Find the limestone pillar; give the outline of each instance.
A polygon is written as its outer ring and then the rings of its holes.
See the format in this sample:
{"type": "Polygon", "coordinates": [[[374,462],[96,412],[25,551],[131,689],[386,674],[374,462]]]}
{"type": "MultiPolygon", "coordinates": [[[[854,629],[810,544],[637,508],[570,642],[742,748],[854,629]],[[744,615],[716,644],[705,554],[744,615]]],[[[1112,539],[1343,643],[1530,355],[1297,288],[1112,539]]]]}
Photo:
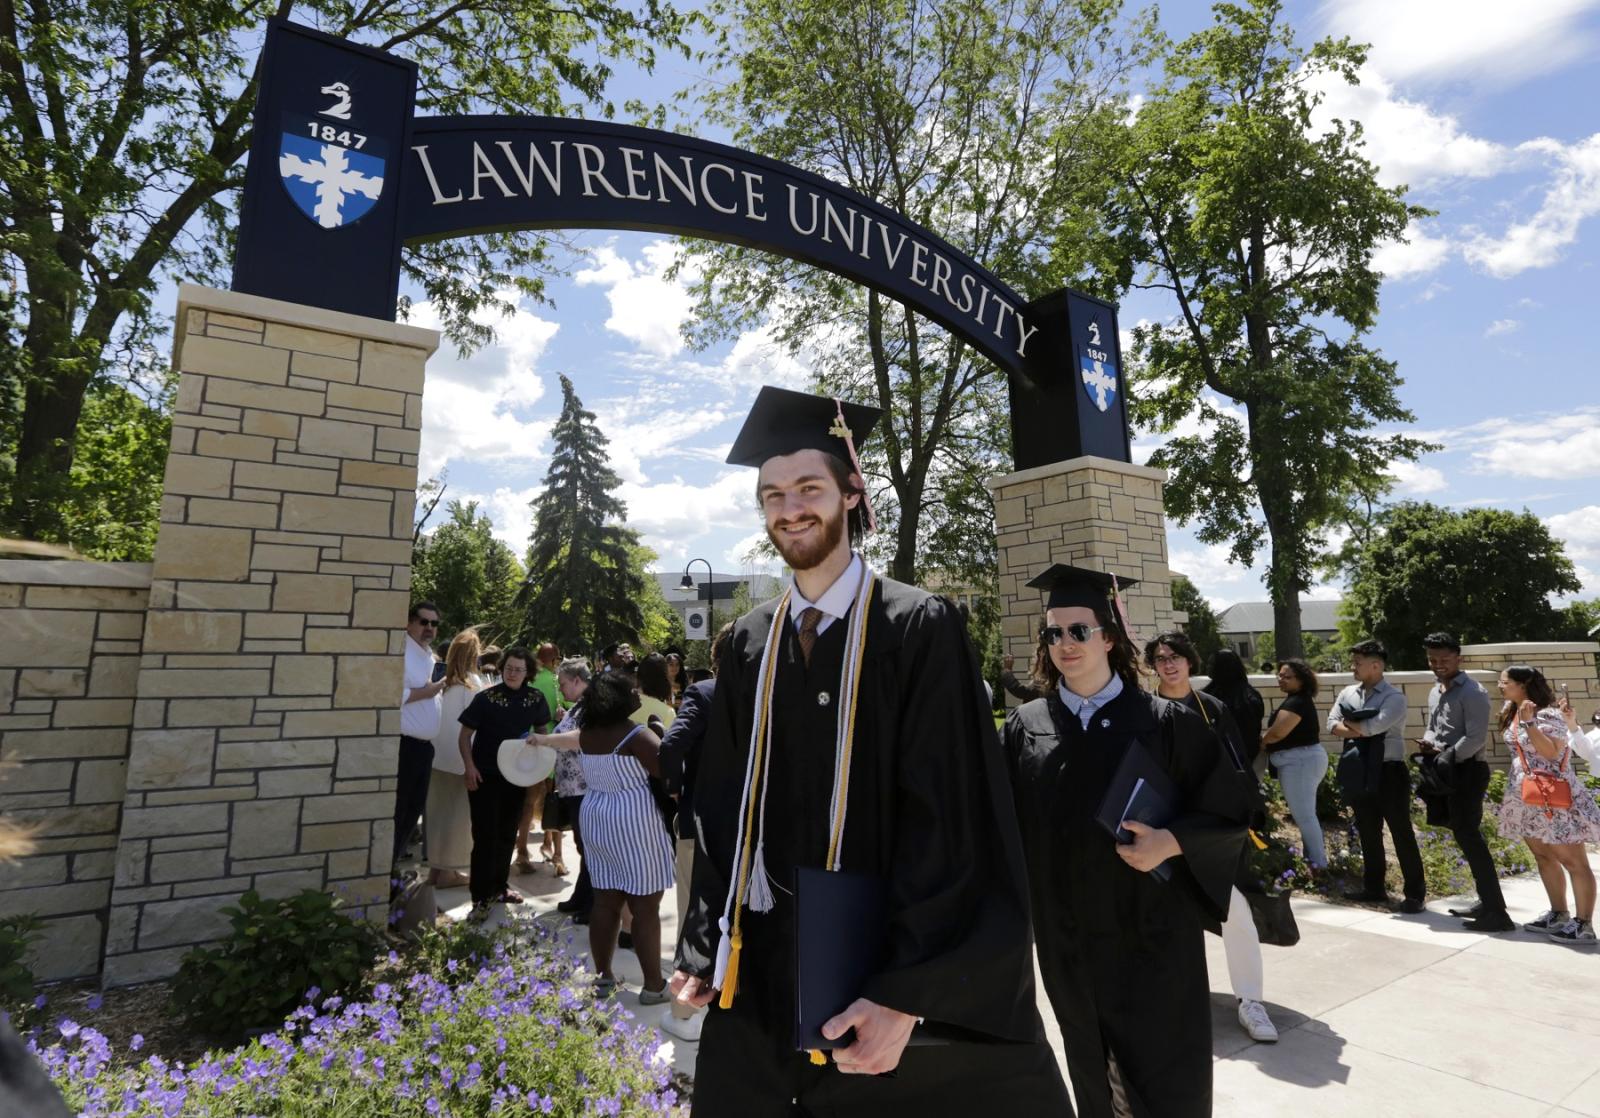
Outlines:
{"type": "Polygon", "coordinates": [[[439,343],[434,331],[187,284],[180,289],[174,355],[180,378],[142,649],[104,970],[108,986],[171,975],[185,951],[227,929],[219,910],[250,888],[275,896],[309,887],[336,889],[357,909],[386,898],[422,392],[425,361],[439,343]]]}
{"type": "Polygon", "coordinates": [[[988,480],[994,498],[999,558],[999,581],[1003,610],[1002,647],[1016,658],[1016,671],[1023,677],[1032,661],[1043,616],[1043,595],[1026,584],[1054,563],[1096,567],[1139,582],[1122,596],[1136,637],[1141,641],[1173,625],[1163,500],[1165,471],[1097,457],[1081,457],[988,480]]]}

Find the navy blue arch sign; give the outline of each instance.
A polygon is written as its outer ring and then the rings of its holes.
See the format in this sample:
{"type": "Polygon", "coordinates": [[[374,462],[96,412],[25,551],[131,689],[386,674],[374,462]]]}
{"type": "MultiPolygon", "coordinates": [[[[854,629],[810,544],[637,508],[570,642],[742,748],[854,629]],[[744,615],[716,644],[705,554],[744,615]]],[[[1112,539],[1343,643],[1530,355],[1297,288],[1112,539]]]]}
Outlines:
{"type": "Polygon", "coordinates": [[[1089,453],[1128,461],[1126,410],[1114,307],[1067,290],[1030,302],[988,270],[925,228],[861,195],[802,169],[721,144],[657,130],[575,119],[495,116],[414,117],[415,64],[276,20],[269,26],[235,262],[233,289],[378,318],[394,318],[402,246],[499,230],[586,228],[641,230],[738,243],[790,257],[852,279],[906,304],[963,339],[1009,374],[1013,411],[1014,454],[1019,469],[1089,453]]]}

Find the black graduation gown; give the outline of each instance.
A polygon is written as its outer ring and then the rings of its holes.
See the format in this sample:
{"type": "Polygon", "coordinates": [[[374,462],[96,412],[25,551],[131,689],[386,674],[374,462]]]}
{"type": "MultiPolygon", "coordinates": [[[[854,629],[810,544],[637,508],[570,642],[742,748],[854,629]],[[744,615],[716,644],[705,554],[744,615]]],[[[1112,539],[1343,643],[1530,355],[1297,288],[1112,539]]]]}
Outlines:
{"type": "MultiPolygon", "coordinates": [[[[915,588],[880,579],[869,605],[842,861],[845,871],[875,874],[888,883],[891,929],[888,961],[860,996],[927,1020],[922,1030],[950,1043],[908,1047],[893,1075],[867,1078],[813,1065],[794,1048],[795,982],[792,892],[795,866],[824,866],[833,778],[836,702],[848,620],[837,620],[819,635],[807,667],[791,621],[786,623],[775,680],[772,758],[764,851],[776,905],[768,914],[745,912],[736,999],[730,1011],[712,1005],[701,1036],[693,1110],[697,1118],[743,1118],[779,1114],[963,1116],[995,1103],[995,1082],[1003,1082],[1008,1115],[1071,1115],[1070,1105],[1038,1016],[1032,970],[1025,873],[1005,770],[972,651],[958,616],[943,601],[915,588]]],[[[722,665],[696,778],[697,851],[676,965],[689,973],[711,977],[732,861],[761,657],[776,605],[773,601],[740,618],[722,665]]]]}
{"type": "Polygon", "coordinates": [[[1078,1112],[1090,1118],[1111,1118],[1107,1057],[1114,1055],[1136,1118],[1191,1118],[1211,1114],[1212,1060],[1208,980],[1202,937],[1203,925],[1224,919],[1245,832],[1247,801],[1241,780],[1200,717],[1187,708],[1130,687],[1093,714],[1086,730],[1054,692],[1010,712],[1004,742],[1026,854],[1041,975],[1061,1029],[1078,1112]],[[1174,780],[1183,801],[1170,828],[1184,850],[1167,882],[1131,868],[1117,855],[1112,837],[1093,819],[1129,740],[1139,739],[1174,780]]]}

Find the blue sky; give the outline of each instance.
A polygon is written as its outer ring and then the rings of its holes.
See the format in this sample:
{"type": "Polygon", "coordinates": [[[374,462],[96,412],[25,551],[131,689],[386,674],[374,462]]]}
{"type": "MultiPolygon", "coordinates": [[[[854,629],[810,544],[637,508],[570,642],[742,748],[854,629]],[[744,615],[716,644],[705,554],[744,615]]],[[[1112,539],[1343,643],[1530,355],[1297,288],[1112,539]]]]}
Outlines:
{"type": "MultiPolygon", "coordinates": [[[[1591,597],[1600,592],[1600,399],[1596,359],[1595,266],[1600,239],[1600,56],[1600,0],[1534,0],[1512,7],[1486,0],[1340,0],[1336,3],[1290,3],[1289,16],[1304,42],[1331,32],[1374,44],[1360,87],[1329,90],[1328,113],[1361,120],[1385,182],[1411,184],[1411,199],[1441,212],[1379,257],[1387,278],[1374,343],[1400,364],[1402,399],[1419,417],[1414,430],[1445,448],[1397,471],[1396,495],[1455,505],[1529,508],[1565,541],[1591,597]]],[[[760,531],[751,473],[721,465],[741,416],[762,382],[804,386],[806,368],[773,348],[759,329],[706,352],[689,352],[678,334],[690,306],[684,291],[662,277],[676,250],[675,242],[651,235],[581,232],[575,238],[588,255],[549,289],[555,306],[528,304],[495,325],[499,341],[464,361],[446,348],[429,364],[421,461],[425,475],[447,474],[450,496],[479,500],[507,541],[522,552],[549,452],[548,433],[561,401],[557,373],[569,374],[608,436],[633,525],[671,570],[696,557],[733,571],[760,531]]],[[[1216,605],[1266,598],[1259,571],[1228,564],[1226,547],[1208,547],[1174,523],[1168,527],[1172,567],[1189,574],[1216,605]]],[[[702,76],[676,58],[651,77],[623,73],[613,95],[662,98],[702,76]]],[[[1122,304],[1122,324],[1169,318],[1175,309],[1153,293],[1139,293],[1122,304]]],[[[1202,4],[1185,2],[1162,14],[1168,33],[1178,37],[1210,20],[1202,4]]],[[[717,131],[681,121],[678,129],[721,140],[717,131]]],[[[1151,437],[1135,435],[1139,456],[1154,448],[1151,437]]]]}

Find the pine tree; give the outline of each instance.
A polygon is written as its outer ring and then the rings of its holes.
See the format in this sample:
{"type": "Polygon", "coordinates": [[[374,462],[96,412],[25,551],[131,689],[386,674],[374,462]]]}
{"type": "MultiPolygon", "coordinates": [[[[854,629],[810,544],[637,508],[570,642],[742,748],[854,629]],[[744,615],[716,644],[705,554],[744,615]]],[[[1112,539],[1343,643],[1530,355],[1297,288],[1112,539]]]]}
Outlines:
{"type": "Polygon", "coordinates": [[[563,409],[552,431],[554,450],[542,493],[532,502],[535,518],[528,556],[529,590],[525,600],[525,633],[530,639],[554,641],[567,652],[619,640],[638,641],[645,620],[642,608],[646,578],[637,560],[638,535],[624,527],[627,506],[613,494],[621,480],[608,464],[607,440],[595,423],[594,413],[584,409],[569,378],[562,374],[563,409]]]}

